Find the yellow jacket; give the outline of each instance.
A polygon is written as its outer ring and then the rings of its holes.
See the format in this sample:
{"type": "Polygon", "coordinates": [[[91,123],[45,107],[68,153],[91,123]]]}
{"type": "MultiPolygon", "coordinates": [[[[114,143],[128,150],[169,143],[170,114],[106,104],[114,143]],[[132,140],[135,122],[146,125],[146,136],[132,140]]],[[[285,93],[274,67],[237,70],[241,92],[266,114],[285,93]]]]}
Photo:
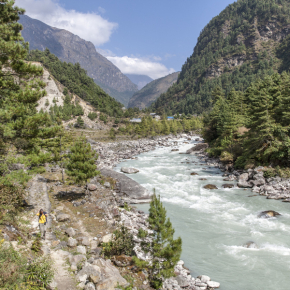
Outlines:
{"type": "MultiPolygon", "coordinates": [[[[44,212],[43,213],[39,218],[39,223],[42,223],[40,224],[46,223],[46,216],[44,216],[48,213],[44,212]]],[[[37,217],[38,216],[41,214],[37,213],[37,217]]]]}

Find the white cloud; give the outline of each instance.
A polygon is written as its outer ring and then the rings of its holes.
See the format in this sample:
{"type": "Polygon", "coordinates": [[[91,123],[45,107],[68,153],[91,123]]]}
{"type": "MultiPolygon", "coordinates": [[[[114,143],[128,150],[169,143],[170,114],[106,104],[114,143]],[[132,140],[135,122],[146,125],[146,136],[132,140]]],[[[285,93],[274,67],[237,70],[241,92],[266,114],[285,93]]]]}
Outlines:
{"type": "Polygon", "coordinates": [[[107,59],[110,61],[120,69],[122,73],[127,74],[134,74],[147,75],[153,79],[156,79],[167,75],[176,71],[172,68],[168,69],[166,66],[160,63],[140,58],[124,56],[123,57],[113,56],[107,56],[107,59]]]}
{"type": "MultiPolygon", "coordinates": [[[[110,37],[114,30],[118,27],[117,23],[110,22],[99,15],[95,13],[83,13],[73,10],[67,10],[62,7],[54,0],[16,0],[16,5],[26,10],[26,14],[31,17],[39,20],[51,26],[67,30],[88,41],[92,41],[96,47],[109,41],[110,37]]],[[[99,10],[103,13],[106,11],[99,6],[99,10]]]]}

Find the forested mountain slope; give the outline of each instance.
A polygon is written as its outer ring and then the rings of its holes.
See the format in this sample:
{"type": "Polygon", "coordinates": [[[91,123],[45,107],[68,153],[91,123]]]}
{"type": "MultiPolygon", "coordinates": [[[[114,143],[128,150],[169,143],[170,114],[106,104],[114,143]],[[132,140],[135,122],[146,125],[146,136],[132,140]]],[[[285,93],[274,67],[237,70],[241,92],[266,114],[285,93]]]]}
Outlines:
{"type": "Polygon", "coordinates": [[[193,53],[183,66],[177,82],[153,104],[153,109],[176,113],[201,113],[212,107],[212,98],[211,91],[218,86],[225,90],[226,95],[233,88],[244,92],[251,82],[275,72],[289,69],[289,61],[287,57],[289,53],[290,15],[290,0],[239,0],[229,6],[216,17],[211,20],[201,33],[193,53]]]}
{"type": "Polygon", "coordinates": [[[166,92],[169,87],[176,82],[179,72],[176,72],[171,74],[153,81],[149,83],[139,91],[134,94],[130,100],[129,103],[128,107],[130,108],[137,107],[141,109],[144,109],[152,104],[162,93],[166,92]]]}
{"type": "Polygon", "coordinates": [[[78,63],[85,69],[90,77],[110,95],[125,105],[127,105],[132,95],[138,90],[136,85],[132,83],[130,79],[121,72],[117,67],[96,51],[94,45],[90,42],[86,41],[66,30],[52,27],[38,20],[33,19],[23,14],[19,22],[23,25],[23,30],[21,33],[24,39],[29,42],[31,51],[37,49],[43,51],[47,48],[61,60],[67,62],[74,63],[72,64],[78,63]]]}

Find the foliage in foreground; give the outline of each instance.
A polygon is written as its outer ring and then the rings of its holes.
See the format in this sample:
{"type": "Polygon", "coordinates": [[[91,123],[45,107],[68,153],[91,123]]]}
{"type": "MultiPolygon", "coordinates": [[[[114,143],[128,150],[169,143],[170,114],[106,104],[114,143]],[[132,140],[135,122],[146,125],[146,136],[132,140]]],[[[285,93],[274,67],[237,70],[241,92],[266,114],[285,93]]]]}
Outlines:
{"type": "Polygon", "coordinates": [[[158,197],[154,194],[150,206],[148,223],[149,221],[149,227],[154,233],[146,235],[143,231],[139,232],[139,237],[146,236],[150,239],[148,239],[142,243],[144,251],[150,253],[152,260],[150,263],[134,258],[136,264],[140,267],[148,268],[150,284],[156,289],[161,289],[164,279],[174,276],[174,268],[178,261],[179,261],[182,249],[182,241],[180,237],[174,240],[174,230],[169,218],[166,218],[166,211],[160,200],[160,196],[158,197]]]}
{"type": "Polygon", "coordinates": [[[0,289],[15,290],[15,289],[24,290],[32,290],[47,289],[47,288],[53,277],[53,273],[51,265],[51,261],[46,258],[39,258],[32,261],[29,260],[13,249],[13,247],[11,246],[7,248],[5,244],[0,245],[0,289]]]}

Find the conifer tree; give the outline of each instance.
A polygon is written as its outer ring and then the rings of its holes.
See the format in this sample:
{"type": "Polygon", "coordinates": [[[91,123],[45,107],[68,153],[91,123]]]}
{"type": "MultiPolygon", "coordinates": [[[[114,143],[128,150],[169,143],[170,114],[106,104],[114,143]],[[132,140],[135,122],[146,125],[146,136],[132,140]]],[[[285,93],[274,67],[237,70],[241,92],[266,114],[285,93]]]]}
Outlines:
{"type": "MultiPolygon", "coordinates": [[[[49,114],[41,112],[37,114],[36,107],[37,101],[45,95],[44,87],[46,85],[36,77],[43,75],[43,68],[32,65],[24,61],[28,53],[28,43],[25,42],[20,33],[22,29],[22,25],[18,23],[19,15],[23,14],[24,10],[14,6],[15,1],[9,0],[2,0],[0,6],[0,104],[0,155],[5,156],[5,150],[12,144],[17,146],[21,143],[26,145],[22,149],[35,156],[40,152],[43,140],[53,138],[59,128],[53,126],[49,114]]],[[[1,162],[4,160],[0,156],[1,162]]]]}
{"type": "Polygon", "coordinates": [[[160,200],[160,196],[156,197],[155,190],[150,205],[148,222],[150,229],[154,232],[150,236],[153,241],[148,243],[144,242],[143,245],[145,250],[150,252],[152,260],[150,263],[145,263],[135,258],[136,263],[144,266],[144,264],[148,267],[149,271],[149,279],[153,288],[157,289],[161,289],[164,279],[174,276],[174,268],[180,258],[182,247],[182,241],[180,237],[174,240],[174,230],[171,223],[169,218],[166,218],[166,211],[162,204],[160,200]]]}
{"type": "Polygon", "coordinates": [[[71,148],[71,152],[68,157],[68,161],[66,173],[78,184],[83,184],[87,183],[88,179],[89,179],[101,173],[97,169],[95,162],[98,157],[95,151],[91,149],[90,143],[89,145],[84,138],[80,138],[71,148]]]}

